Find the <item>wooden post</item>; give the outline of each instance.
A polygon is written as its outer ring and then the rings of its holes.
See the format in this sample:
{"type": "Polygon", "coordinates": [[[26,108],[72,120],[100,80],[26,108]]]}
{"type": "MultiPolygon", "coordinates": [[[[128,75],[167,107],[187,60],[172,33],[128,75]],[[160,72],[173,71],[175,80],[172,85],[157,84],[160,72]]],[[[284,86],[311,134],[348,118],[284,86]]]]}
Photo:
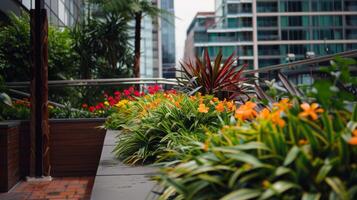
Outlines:
{"type": "Polygon", "coordinates": [[[46,8],[44,9],[44,0],[36,0],[35,5],[35,9],[30,10],[31,18],[31,52],[32,56],[31,77],[31,152],[30,175],[37,177],[50,176],[49,143],[48,109],[48,25],[46,8]]]}

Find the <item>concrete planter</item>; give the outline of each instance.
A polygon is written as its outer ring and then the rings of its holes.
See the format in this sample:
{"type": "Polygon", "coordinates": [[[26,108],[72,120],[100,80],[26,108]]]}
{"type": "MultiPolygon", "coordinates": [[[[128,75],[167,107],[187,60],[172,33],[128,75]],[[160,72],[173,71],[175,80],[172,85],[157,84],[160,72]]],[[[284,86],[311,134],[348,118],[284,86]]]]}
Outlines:
{"type": "MultiPolygon", "coordinates": [[[[105,136],[106,130],[99,127],[104,123],[105,119],[101,118],[99,119],[53,119],[49,121],[50,129],[50,145],[51,176],[56,177],[85,176],[95,176],[99,162],[105,136]]],[[[26,177],[30,174],[31,154],[30,148],[31,140],[30,142],[29,121],[5,121],[0,124],[0,192],[6,192],[22,178],[26,177]]]]}

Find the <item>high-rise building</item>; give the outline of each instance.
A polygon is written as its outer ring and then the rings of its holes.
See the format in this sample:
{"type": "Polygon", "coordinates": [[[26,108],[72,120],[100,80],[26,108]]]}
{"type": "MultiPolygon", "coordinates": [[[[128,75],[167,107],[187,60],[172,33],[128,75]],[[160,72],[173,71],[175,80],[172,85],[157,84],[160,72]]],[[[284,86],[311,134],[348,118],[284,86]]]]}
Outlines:
{"type": "MultiPolygon", "coordinates": [[[[84,15],[82,15],[84,4],[84,0],[45,0],[45,9],[46,7],[49,21],[52,25],[59,26],[72,26],[84,15]]],[[[22,10],[29,10],[35,7],[35,0],[0,0],[0,13],[7,14],[11,12],[16,14],[20,14],[22,10]]]]}
{"type": "Polygon", "coordinates": [[[162,77],[167,78],[175,78],[176,76],[176,67],[175,69],[176,61],[176,48],[175,43],[176,45],[175,38],[175,20],[174,1],[172,0],[161,0],[161,9],[162,9],[168,12],[168,14],[165,14],[161,19],[161,39],[162,45],[161,43],[162,51],[162,77]]]}
{"type": "Polygon", "coordinates": [[[250,67],[256,69],[263,67],[287,62],[293,60],[303,59],[310,56],[317,56],[336,53],[353,49],[357,49],[357,0],[215,0],[215,14],[204,15],[199,13],[193,21],[187,33],[186,50],[190,47],[194,47],[192,52],[187,54],[186,58],[201,54],[204,48],[208,48],[210,56],[215,56],[221,48],[222,52],[225,58],[235,51],[239,59],[239,63],[248,63],[250,67]],[[203,21],[211,21],[208,24],[203,21]]]}

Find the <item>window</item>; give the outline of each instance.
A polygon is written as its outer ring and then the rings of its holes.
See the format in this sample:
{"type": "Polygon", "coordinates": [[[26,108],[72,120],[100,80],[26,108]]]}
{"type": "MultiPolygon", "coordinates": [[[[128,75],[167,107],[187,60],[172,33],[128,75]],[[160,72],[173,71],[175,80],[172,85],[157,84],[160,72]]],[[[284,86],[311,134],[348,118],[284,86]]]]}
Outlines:
{"type": "Polygon", "coordinates": [[[332,26],[342,26],[342,16],[313,16],[312,21],[313,19],[313,26],[327,27],[332,26]]]}
{"type": "Polygon", "coordinates": [[[357,39],[357,29],[347,29],[346,32],[346,39],[357,39]]]}
{"type": "Polygon", "coordinates": [[[311,5],[312,3],[312,11],[341,11],[342,9],[342,1],[340,0],[322,0],[324,1],[318,0],[312,0],[311,5]]]}
{"type": "Polygon", "coordinates": [[[353,0],[348,0],[350,1],[345,1],[345,11],[357,11],[357,1],[353,0]]]}
{"type": "Polygon", "coordinates": [[[265,40],[279,40],[279,36],[278,31],[274,30],[266,30],[264,31],[258,31],[258,40],[262,41],[265,40]]]}
{"type": "Polygon", "coordinates": [[[272,55],[280,55],[280,46],[278,45],[259,45],[258,48],[258,54],[259,56],[272,55]]]}
{"type": "Polygon", "coordinates": [[[302,0],[298,1],[294,0],[287,0],[283,1],[283,0],[280,3],[280,8],[281,12],[305,12],[309,11],[309,1],[307,0],[302,0]]]}
{"type": "Polygon", "coordinates": [[[257,20],[257,26],[260,27],[275,27],[279,24],[278,23],[277,17],[258,17],[257,20]]]}
{"type": "Polygon", "coordinates": [[[277,12],[278,10],[278,6],[277,2],[257,2],[257,12],[277,12]]]}
{"type": "Polygon", "coordinates": [[[310,39],[309,34],[309,32],[304,30],[283,30],[282,33],[282,40],[306,40],[310,39]]]}
{"type": "Polygon", "coordinates": [[[357,16],[346,16],[346,24],[349,26],[357,26],[357,16]]]}
{"type": "Polygon", "coordinates": [[[313,33],[313,39],[316,40],[328,40],[343,39],[342,36],[343,34],[342,29],[324,29],[320,30],[314,30],[313,33]]]}
{"type": "Polygon", "coordinates": [[[281,23],[282,27],[294,27],[305,26],[309,26],[309,17],[307,16],[284,16],[282,17],[281,18],[281,23]]]}

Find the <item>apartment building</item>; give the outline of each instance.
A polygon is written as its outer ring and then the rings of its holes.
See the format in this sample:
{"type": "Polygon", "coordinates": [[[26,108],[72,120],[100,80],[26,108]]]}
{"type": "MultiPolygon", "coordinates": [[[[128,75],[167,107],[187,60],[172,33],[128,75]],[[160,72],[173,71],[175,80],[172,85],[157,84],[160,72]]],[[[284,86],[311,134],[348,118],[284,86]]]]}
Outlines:
{"type": "Polygon", "coordinates": [[[294,60],[298,60],[313,56],[317,56],[336,53],[353,49],[357,49],[357,0],[216,0],[214,13],[206,14],[198,13],[187,32],[186,49],[193,47],[190,53],[187,49],[186,59],[188,59],[195,55],[201,54],[204,48],[208,48],[210,55],[215,56],[221,48],[225,58],[235,51],[240,63],[248,63],[250,67],[256,69],[267,66],[288,62],[294,60]]]}

